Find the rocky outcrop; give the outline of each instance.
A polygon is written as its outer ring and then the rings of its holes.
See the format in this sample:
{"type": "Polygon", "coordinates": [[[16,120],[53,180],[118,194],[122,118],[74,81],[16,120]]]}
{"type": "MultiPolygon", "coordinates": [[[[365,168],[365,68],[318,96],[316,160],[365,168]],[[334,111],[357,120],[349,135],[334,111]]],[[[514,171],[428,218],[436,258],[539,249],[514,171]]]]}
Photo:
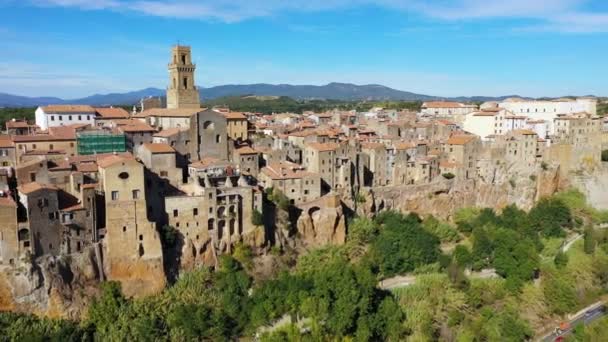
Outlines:
{"type": "Polygon", "coordinates": [[[156,258],[152,259],[113,259],[108,262],[108,280],[117,281],[121,283],[123,294],[128,297],[143,297],[159,293],[164,289],[167,283],[162,259],[156,258]]]}
{"type": "Polygon", "coordinates": [[[103,276],[94,250],[99,245],[95,245],[78,255],[61,257],[45,256],[35,261],[25,260],[20,260],[16,265],[0,270],[0,311],[5,310],[33,313],[43,316],[75,319],[81,316],[85,311],[90,299],[98,294],[98,285],[103,276]]]}
{"type": "Polygon", "coordinates": [[[550,195],[558,191],[562,185],[559,168],[539,172],[535,174],[506,173],[499,175],[490,182],[475,181],[471,180],[465,181],[442,180],[429,184],[371,188],[361,192],[366,200],[357,208],[358,214],[375,214],[383,210],[391,209],[403,212],[415,212],[422,215],[431,215],[445,219],[451,219],[453,213],[459,209],[467,207],[487,207],[500,209],[510,204],[514,204],[525,210],[531,209],[539,198],[550,195]]]}
{"type": "Polygon", "coordinates": [[[340,245],[345,243],[346,239],[346,221],[341,203],[338,196],[330,195],[315,201],[300,206],[302,212],[297,221],[298,236],[305,245],[309,247],[313,247],[327,245],[340,245]]]}

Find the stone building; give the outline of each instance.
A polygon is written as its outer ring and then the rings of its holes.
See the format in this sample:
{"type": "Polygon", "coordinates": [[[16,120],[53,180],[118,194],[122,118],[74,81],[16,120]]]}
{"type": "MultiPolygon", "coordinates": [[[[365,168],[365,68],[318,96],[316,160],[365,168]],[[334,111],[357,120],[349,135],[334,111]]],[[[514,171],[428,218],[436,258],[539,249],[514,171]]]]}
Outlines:
{"type": "Polygon", "coordinates": [[[19,120],[14,118],[5,123],[6,129],[6,135],[27,135],[34,134],[38,129],[37,125],[28,123],[25,119],[19,120]]]}
{"type": "Polygon", "coordinates": [[[167,89],[167,108],[200,108],[200,96],[196,86],[194,77],[195,73],[196,65],[192,63],[191,48],[188,46],[181,46],[177,45],[172,48],[171,62],[169,65],[169,86],[167,89]]]}
{"type": "MultiPolygon", "coordinates": [[[[0,225],[0,265],[12,264],[17,260],[21,253],[21,243],[18,229],[17,210],[17,206],[14,200],[9,196],[5,195],[0,197],[0,222],[3,222],[0,225]]],[[[29,234],[22,234],[21,237],[25,240],[29,234]]]]}
{"type": "Polygon", "coordinates": [[[335,143],[309,143],[304,151],[303,164],[307,170],[319,174],[323,182],[322,187],[322,192],[325,193],[332,190],[345,189],[350,189],[351,181],[352,164],[349,158],[348,149],[348,145],[335,143]]]}
{"type": "Polygon", "coordinates": [[[120,132],[124,133],[126,141],[126,146],[127,150],[135,155],[138,155],[140,147],[144,145],[153,142],[153,136],[156,131],[154,128],[147,124],[143,123],[138,123],[134,124],[130,124],[117,127],[120,132]]]}
{"type": "Polygon", "coordinates": [[[149,294],[156,293],[164,288],[166,281],[163,266],[163,256],[160,238],[154,223],[149,221],[147,217],[147,202],[145,196],[145,190],[144,167],[131,156],[117,155],[111,155],[98,161],[100,186],[105,196],[105,225],[106,233],[105,238],[107,251],[106,255],[108,279],[122,282],[124,293],[129,296],[135,295],[142,296],[149,294]]]}
{"type": "Polygon", "coordinates": [[[295,204],[311,201],[321,197],[321,178],[319,174],[306,171],[301,165],[288,162],[280,162],[278,163],[272,163],[262,169],[259,176],[260,184],[265,188],[271,188],[278,189],[282,192],[295,204]]]}
{"type": "Polygon", "coordinates": [[[108,108],[95,108],[96,113],[95,122],[95,126],[100,127],[110,126],[111,121],[118,120],[129,119],[130,115],[127,111],[122,108],[118,107],[114,108],[113,106],[108,108]]]}
{"type": "Polygon", "coordinates": [[[241,113],[237,112],[228,112],[223,114],[227,120],[227,133],[230,138],[235,141],[244,141],[248,139],[248,124],[247,117],[241,113]]]}
{"type": "Polygon", "coordinates": [[[476,175],[477,161],[477,157],[481,148],[481,143],[478,137],[471,135],[456,135],[449,138],[444,145],[443,150],[446,157],[446,161],[453,163],[457,163],[461,165],[463,169],[462,175],[466,179],[473,179],[476,175]]]}
{"type": "Polygon", "coordinates": [[[15,145],[16,161],[18,164],[28,159],[28,156],[37,155],[47,155],[51,156],[55,155],[59,158],[74,156],[77,152],[76,143],[76,133],[87,127],[80,125],[73,125],[69,126],[50,128],[46,134],[22,135],[11,137],[15,145]]]}
{"type": "Polygon", "coordinates": [[[213,110],[205,110],[197,114],[198,130],[198,159],[210,157],[228,160],[228,146],[227,123],[227,118],[220,113],[213,110]]]}
{"type": "Polygon", "coordinates": [[[8,136],[0,136],[0,167],[15,168],[17,164],[15,144],[13,142],[8,136]]]}
{"type": "Polygon", "coordinates": [[[18,187],[19,200],[20,205],[23,209],[23,215],[19,220],[28,222],[26,226],[30,235],[32,244],[31,248],[33,255],[38,256],[48,254],[55,255],[59,255],[61,251],[62,238],[63,228],[59,219],[59,204],[58,189],[52,186],[35,182],[31,182],[18,187]]]}
{"type": "Polygon", "coordinates": [[[239,168],[241,172],[247,175],[252,177],[257,178],[259,172],[260,166],[260,153],[252,148],[248,146],[244,146],[236,149],[233,152],[233,157],[232,159],[239,168]]]}
{"type": "Polygon", "coordinates": [[[364,169],[364,186],[383,186],[388,185],[390,179],[390,175],[388,170],[389,158],[386,147],[383,143],[365,142],[361,144],[361,153],[366,155],[370,158],[365,158],[368,162],[364,169]]]}

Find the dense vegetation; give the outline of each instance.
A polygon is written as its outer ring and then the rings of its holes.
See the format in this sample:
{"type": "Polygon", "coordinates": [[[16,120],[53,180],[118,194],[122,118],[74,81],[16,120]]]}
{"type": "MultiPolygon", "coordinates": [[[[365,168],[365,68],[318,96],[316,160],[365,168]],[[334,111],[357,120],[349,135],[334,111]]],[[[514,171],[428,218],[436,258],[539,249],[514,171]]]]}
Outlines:
{"type": "Polygon", "coordinates": [[[328,100],[297,100],[287,97],[231,96],[233,97],[224,97],[204,102],[203,106],[209,107],[218,106],[228,106],[232,111],[249,112],[257,112],[266,114],[287,112],[300,113],[307,111],[321,112],[334,109],[366,111],[374,107],[380,107],[388,109],[395,109],[400,110],[407,109],[416,111],[420,109],[422,102],[396,101],[350,101],[328,100]]]}
{"type": "Polygon", "coordinates": [[[35,112],[36,108],[0,108],[0,127],[5,128],[5,122],[10,120],[14,118],[17,119],[26,119],[32,121],[35,119],[35,112]]]}
{"type": "MultiPolygon", "coordinates": [[[[182,275],[176,283],[161,294],[143,299],[128,299],[123,296],[117,283],[103,283],[102,293],[91,305],[86,319],[80,322],[42,319],[14,314],[0,314],[0,340],[167,340],[178,341],[201,340],[228,341],[244,336],[258,336],[262,341],[385,340],[523,341],[532,338],[534,333],[549,328],[565,314],[576,311],[605,294],[608,284],[608,232],[592,228],[593,224],[608,221],[606,213],[589,208],[580,192],[570,191],[541,201],[528,213],[510,205],[499,213],[489,209],[463,209],[456,214],[455,226],[432,217],[423,220],[416,215],[385,212],[373,219],[357,218],[350,223],[346,245],[322,248],[296,258],[288,251],[277,259],[278,265],[272,277],[254,277],[252,255],[247,247],[238,245],[233,257],[223,256],[217,271],[202,269],[182,275]],[[377,288],[378,280],[402,274],[416,275],[415,284],[389,291],[377,288]],[[494,268],[500,277],[485,279],[465,276],[465,272],[494,268]],[[568,252],[561,249],[565,236],[577,233],[585,234],[568,252]]],[[[578,330],[574,337],[583,341],[589,336],[600,336],[607,328],[605,323],[578,330]]]]}

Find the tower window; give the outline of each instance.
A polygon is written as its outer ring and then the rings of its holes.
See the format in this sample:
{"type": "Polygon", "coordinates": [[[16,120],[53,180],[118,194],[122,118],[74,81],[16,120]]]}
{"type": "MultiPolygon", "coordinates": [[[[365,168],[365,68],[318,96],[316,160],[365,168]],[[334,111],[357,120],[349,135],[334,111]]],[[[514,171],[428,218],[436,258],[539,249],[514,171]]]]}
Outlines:
{"type": "Polygon", "coordinates": [[[181,58],[182,60],[182,64],[186,64],[186,54],[182,54],[181,58]]]}
{"type": "Polygon", "coordinates": [[[183,78],[183,83],[184,89],[188,89],[188,78],[186,77],[183,78]]]}

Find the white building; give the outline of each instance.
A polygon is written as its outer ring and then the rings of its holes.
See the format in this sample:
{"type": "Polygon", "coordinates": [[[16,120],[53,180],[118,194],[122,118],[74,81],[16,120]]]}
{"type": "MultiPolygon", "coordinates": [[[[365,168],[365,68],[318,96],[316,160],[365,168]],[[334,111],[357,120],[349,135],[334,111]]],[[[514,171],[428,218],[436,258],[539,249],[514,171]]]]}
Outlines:
{"type": "Polygon", "coordinates": [[[456,115],[465,115],[478,110],[478,107],[475,105],[469,105],[461,103],[455,102],[448,102],[436,101],[434,102],[426,102],[422,104],[421,111],[422,115],[427,116],[438,116],[442,117],[456,115]]]}
{"type": "Polygon", "coordinates": [[[92,126],[95,126],[96,111],[93,107],[85,105],[48,105],[50,106],[38,107],[35,113],[35,117],[36,123],[42,130],[46,130],[50,127],[55,127],[76,124],[88,124],[92,126]]]}
{"type": "Polygon", "coordinates": [[[568,115],[578,113],[587,113],[595,116],[597,112],[597,99],[593,98],[586,98],[570,99],[566,98],[554,100],[526,100],[519,98],[510,98],[498,104],[499,107],[509,110],[515,115],[527,116],[530,120],[544,120],[548,122],[549,133],[553,135],[553,120],[559,115],[568,115]]]}
{"type": "Polygon", "coordinates": [[[467,115],[466,116],[463,123],[463,129],[467,132],[477,135],[484,141],[489,140],[492,136],[505,134],[507,130],[505,119],[509,113],[503,109],[493,109],[495,110],[490,110],[474,112],[467,115]]]}
{"type": "Polygon", "coordinates": [[[545,120],[527,120],[526,123],[526,128],[533,131],[537,134],[539,138],[544,139],[548,137],[548,122],[545,120]]]}

